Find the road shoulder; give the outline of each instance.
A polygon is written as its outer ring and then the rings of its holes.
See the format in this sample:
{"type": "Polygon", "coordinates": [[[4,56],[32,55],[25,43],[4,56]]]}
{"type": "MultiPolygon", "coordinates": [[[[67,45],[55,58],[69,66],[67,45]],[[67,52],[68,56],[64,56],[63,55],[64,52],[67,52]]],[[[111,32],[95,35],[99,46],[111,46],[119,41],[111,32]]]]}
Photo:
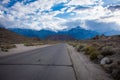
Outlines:
{"type": "Polygon", "coordinates": [[[32,46],[24,46],[24,44],[16,44],[16,48],[11,49],[7,52],[4,52],[0,51],[0,57],[9,56],[10,55],[22,53],[24,52],[33,50],[46,47],[51,45],[46,44],[46,45],[32,46]]]}
{"type": "Polygon", "coordinates": [[[73,65],[75,72],[76,72],[77,80],[112,80],[110,77],[110,75],[104,72],[104,70],[98,65],[91,62],[84,54],[80,53],[79,53],[71,46],[67,45],[68,51],[70,55],[73,65]]]}

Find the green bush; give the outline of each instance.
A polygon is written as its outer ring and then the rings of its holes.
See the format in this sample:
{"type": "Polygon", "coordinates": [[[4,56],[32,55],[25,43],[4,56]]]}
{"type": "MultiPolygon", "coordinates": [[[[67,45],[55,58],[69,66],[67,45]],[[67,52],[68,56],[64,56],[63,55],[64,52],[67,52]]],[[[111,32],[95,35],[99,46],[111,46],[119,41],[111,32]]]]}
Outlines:
{"type": "Polygon", "coordinates": [[[46,43],[36,43],[36,45],[44,45],[46,43]]]}
{"type": "Polygon", "coordinates": [[[85,50],[85,54],[89,55],[93,52],[96,51],[96,48],[92,46],[87,46],[85,50]]]}
{"type": "Polygon", "coordinates": [[[24,43],[24,46],[34,46],[34,44],[32,43],[24,43]]]}
{"type": "Polygon", "coordinates": [[[80,52],[85,46],[82,44],[78,44],[76,47],[77,51],[80,52]]]}
{"type": "Polygon", "coordinates": [[[1,47],[1,51],[6,52],[8,52],[8,49],[2,48],[1,47]]]}
{"type": "Polygon", "coordinates": [[[96,48],[92,46],[87,46],[85,50],[85,54],[89,55],[91,61],[92,60],[93,60],[97,59],[99,54],[100,54],[96,48]]]}
{"type": "Polygon", "coordinates": [[[36,43],[24,43],[24,46],[33,46],[44,45],[46,43],[38,42],[36,43]]]}
{"type": "Polygon", "coordinates": [[[101,45],[99,44],[95,42],[96,43],[91,44],[93,45],[91,46],[98,47],[101,45]]]}
{"type": "Polygon", "coordinates": [[[0,45],[1,51],[6,52],[8,52],[8,49],[15,48],[16,48],[16,45],[12,44],[3,44],[5,45],[0,45]]]}
{"type": "Polygon", "coordinates": [[[77,45],[76,43],[70,43],[68,44],[74,47],[78,46],[77,45]]]}
{"type": "Polygon", "coordinates": [[[99,52],[97,51],[93,51],[90,55],[90,60],[94,60],[98,58],[99,52]]]}
{"type": "Polygon", "coordinates": [[[101,52],[101,53],[103,56],[107,56],[115,54],[115,51],[111,48],[113,47],[106,46],[108,47],[104,47],[104,48],[101,52]]]}
{"type": "Polygon", "coordinates": [[[78,45],[76,44],[72,44],[73,47],[76,47],[78,45]]]}

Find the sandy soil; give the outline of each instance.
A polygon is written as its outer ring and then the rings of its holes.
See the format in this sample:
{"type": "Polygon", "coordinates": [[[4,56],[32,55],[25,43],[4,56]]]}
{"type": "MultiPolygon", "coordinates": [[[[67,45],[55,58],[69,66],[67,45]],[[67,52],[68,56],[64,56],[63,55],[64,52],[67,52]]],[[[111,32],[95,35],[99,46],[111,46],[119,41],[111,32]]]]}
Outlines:
{"type": "Polygon", "coordinates": [[[0,57],[9,55],[21,53],[27,51],[36,49],[46,47],[51,45],[47,45],[33,46],[24,46],[24,44],[15,44],[17,48],[8,49],[10,50],[8,52],[4,52],[0,51],[0,57]]]}

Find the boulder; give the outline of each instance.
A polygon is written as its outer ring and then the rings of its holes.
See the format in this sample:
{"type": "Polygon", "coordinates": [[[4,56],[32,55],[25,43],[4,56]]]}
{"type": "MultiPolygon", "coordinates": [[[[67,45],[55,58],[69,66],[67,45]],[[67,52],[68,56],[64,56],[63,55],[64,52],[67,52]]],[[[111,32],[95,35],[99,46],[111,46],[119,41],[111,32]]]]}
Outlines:
{"type": "Polygon", "coordinates": [[[101,65],[110,64],[113,62],[110,58],[106,57],[103,57],[105,58],[101,59],[100,63],[101,65]]]}

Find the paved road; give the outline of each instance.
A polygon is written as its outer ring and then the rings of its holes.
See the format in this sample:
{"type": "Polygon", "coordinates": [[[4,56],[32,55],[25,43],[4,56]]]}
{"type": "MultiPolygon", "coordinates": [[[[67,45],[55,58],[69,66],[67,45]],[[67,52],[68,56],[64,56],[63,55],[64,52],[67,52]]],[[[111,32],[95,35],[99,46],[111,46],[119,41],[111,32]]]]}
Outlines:
{"type": "Polygon", "coordinates": [[[72,63],[71,62],[70,57],[68,53],[67,48],[65,44],[57,44],[55,45],[43,48],[30,51],[25,52],[20,54],[16,54],[11,56],[0,58],[0,80],[76,80],[76,79],[72,63]]]}

